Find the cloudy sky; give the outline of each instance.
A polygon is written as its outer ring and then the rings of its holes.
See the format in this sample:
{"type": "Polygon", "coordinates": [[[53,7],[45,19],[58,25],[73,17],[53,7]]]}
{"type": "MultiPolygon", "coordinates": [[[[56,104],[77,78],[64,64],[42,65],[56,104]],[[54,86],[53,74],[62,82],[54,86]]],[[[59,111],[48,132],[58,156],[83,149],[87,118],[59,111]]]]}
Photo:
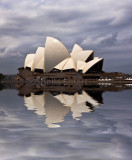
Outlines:
{"type": "Polygon", "coordinates": [[[44,46],[45,42],[46,36],[51,36],[57,38],[63,42],[70,52],[74,43],[78,43],[84,49],[93,49],[96,56],[104,57],[104,71],[121,71],[127,73],[132,73],[132,7],[132,0],[122,0],[118,1],[112,0],[80,0],[82,1],[76,0],[25,0],[0,0],[0,72],[7,74],[17,73],[17,68],[23,66],[25,56],[29,53],[34,53],[38,46],[44,46]]]}

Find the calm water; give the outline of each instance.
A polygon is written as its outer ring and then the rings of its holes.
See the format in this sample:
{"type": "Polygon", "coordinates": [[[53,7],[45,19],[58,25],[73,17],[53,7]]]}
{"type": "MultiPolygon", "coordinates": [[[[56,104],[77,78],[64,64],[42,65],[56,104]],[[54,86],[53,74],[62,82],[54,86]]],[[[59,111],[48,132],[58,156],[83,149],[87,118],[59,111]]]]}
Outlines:
{"type": "Polygon", "coordinates": [[[131,160],[132,152],[132,90],[125,90],[120,92],[82,91],[74,94],[41,92],[32,93],[21,96],[18,95],[18,90],[12,89],[4,89],[0,91],[0,160],[65,160],[131,160]]]}

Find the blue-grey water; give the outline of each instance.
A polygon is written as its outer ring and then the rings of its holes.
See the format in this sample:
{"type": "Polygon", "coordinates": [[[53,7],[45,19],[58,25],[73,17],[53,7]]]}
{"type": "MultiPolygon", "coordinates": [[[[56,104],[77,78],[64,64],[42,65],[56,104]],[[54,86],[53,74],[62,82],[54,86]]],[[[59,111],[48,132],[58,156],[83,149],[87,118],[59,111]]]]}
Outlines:
{"type": "Polygon", "coordinates": [[[73,95],[65,94],[58,94],[54,95],[47,92],[40,94],[31,93],[30,95],[22,96],[18,96],[18,91],[14,89],[4,89],[0,91],[0,160],[71,160],[131,160],[132,154],[132,90],[126,90],[118,92],[107,92],[90,94],[85,92],[77,93],[73,95]]]}

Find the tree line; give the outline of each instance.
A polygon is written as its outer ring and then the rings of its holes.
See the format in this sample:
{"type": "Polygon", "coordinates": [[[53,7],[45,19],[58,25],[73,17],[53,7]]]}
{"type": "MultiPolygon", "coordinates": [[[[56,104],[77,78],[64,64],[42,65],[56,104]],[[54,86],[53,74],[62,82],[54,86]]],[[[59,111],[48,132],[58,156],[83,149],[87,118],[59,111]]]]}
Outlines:
{"type": "Polygon", "coordinates": [[[6,76],[4,74],[0,73],[0,80],[6,79],[5,78],[6,76]]]}

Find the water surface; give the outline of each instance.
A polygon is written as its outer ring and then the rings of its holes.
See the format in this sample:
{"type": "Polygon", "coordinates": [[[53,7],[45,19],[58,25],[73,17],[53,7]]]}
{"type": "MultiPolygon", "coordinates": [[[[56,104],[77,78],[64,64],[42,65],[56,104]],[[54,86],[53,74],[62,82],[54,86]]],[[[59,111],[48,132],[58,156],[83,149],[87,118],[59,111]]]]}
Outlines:
{"type": "Polygon", "coordinates": [[[86,91],[82,91],[74,93],[42,92],[32,92],[26,95],[20,96],[19,91],[15,89],[4,89],[0,91],[0,160],[5,160],[69,160],[131,160],[132,152],[131,153],[132,143],[132,90],[126,90],[118,92],[86,91]]]}

